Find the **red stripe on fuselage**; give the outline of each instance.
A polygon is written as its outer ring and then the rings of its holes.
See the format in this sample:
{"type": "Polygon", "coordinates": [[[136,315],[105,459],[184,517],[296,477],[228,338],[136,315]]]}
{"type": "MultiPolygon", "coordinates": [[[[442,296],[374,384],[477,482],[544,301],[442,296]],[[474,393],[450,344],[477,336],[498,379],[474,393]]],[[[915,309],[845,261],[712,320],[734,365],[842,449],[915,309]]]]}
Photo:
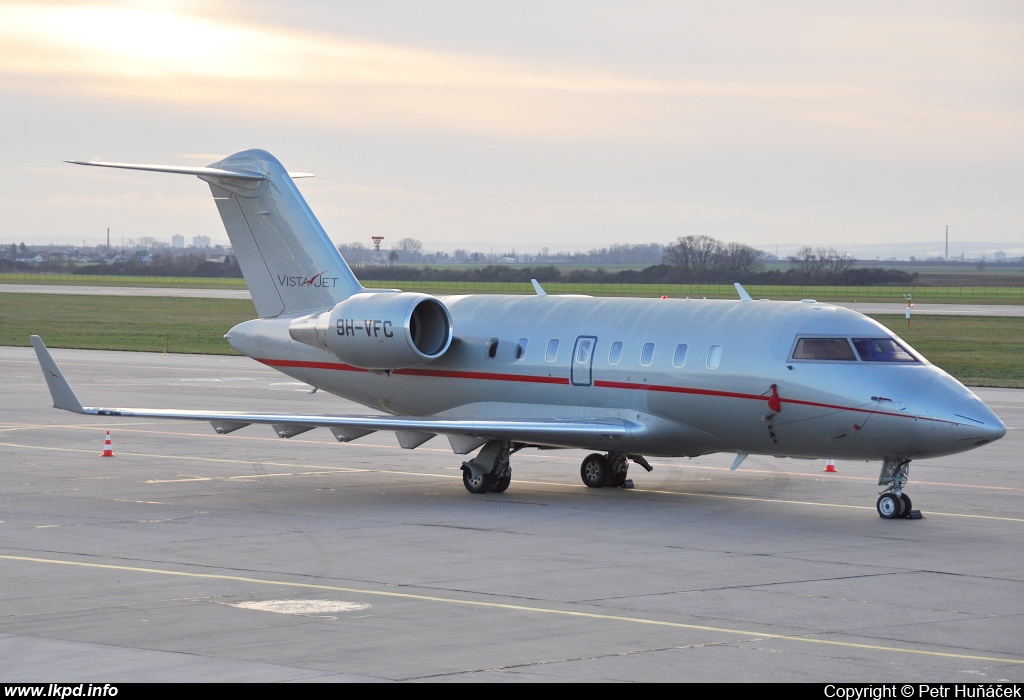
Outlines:
{"type": "MultiPolygon", "coordinates": [[[[503,381],[568,385],[569,379],[562,377],[546,377],[540,376],[445,370],[406,368],[393,370],[390,374],[414,376],[456,378],[480,380],[503,381]]],[[[256,358],[259,362],[274,367],[295,367],[343,371],[368,372],[368,370],[341,363],[297,361],[293,360],[281,360],[256,358]]]]}
{"type": "MultiPolygon", "coordinates": [[[[565,385],[570,383],[568,378],[510,374],[444,370],[405,368],[391,371],[392,374],[412,376],[436,377],[565,385]]],[[[596,380],[592,383],[595,387],[634,390],[640,390],[752,400],[768,401],[769,396],[706,389],[637,383],[596,380]]],[[[903,413],[897,413],[793,399],[781,398],[782,403],[904,418],[909,418],[955,424],[955,422],[903,413]]],[[[266,365],[273,367],[293,367],[342,371],[368,372],[368,370],[341,363],[253,358],[266,365]]]]}

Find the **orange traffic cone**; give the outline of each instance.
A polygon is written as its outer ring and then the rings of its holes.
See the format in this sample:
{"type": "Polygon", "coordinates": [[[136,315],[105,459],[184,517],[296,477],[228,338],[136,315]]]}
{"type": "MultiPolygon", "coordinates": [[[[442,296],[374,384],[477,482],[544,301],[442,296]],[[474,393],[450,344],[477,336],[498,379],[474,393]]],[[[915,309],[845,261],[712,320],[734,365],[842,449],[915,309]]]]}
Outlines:
{"type": "Polygon", "coordinates": [[[101,453],[101,457],[113,457],[112,447],[109,429],[106,433],[106,435],[103,452],[101,453]]]}
{"type": "Polygon", "coordinates": [[[822,471],[825,473],[837,473],[837,469],[835,467],[833,459],[828,459],[826,464],[826,468],[822,471]]]}

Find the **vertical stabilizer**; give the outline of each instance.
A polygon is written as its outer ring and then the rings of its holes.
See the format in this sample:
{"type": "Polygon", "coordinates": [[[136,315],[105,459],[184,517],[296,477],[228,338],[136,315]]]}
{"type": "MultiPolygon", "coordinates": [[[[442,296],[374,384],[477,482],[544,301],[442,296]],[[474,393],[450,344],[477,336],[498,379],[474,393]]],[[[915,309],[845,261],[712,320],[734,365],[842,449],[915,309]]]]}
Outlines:
{"type": "Polygon", "coordinates": [[[262,179],[244,179],[201,173],[200,178],[208,182],[259,316],[263,318],[327,308],[359,291],[362,287],[323,229],[286,170],[276,158],[266,151],[255,149],[237,153],[207,167],[216,170],[262,174],[262,179]]]}

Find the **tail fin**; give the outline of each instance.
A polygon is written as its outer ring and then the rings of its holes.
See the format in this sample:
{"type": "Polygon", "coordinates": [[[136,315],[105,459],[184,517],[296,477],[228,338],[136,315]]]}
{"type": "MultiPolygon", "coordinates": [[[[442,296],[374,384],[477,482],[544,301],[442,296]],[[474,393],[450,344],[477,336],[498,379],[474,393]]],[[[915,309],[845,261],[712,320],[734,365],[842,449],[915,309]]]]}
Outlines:
{"type": "Polygon", "coordinates": [[[338,302],[363,290],[362,286],[329,238],[295,185],[290,175],[274,156],[263,150],[253,149],[240,152],[203,168],[92,162],[82,164],[176,173],[193,174],[208,182],[258,314],[262,319],[332,307],[338,302]]]}

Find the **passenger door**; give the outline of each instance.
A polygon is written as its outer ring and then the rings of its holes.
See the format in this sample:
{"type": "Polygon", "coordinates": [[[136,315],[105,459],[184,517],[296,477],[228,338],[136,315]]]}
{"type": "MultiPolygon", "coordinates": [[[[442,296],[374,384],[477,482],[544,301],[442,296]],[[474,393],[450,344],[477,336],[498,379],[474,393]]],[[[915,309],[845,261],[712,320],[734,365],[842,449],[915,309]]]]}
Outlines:
{"type": "Polygon", "coordinates": [[[592,386],[592,366],[597,337],[593,336],[579,336],[576,341],[571,359],[571,384],[577,386],[592,386]]]}

